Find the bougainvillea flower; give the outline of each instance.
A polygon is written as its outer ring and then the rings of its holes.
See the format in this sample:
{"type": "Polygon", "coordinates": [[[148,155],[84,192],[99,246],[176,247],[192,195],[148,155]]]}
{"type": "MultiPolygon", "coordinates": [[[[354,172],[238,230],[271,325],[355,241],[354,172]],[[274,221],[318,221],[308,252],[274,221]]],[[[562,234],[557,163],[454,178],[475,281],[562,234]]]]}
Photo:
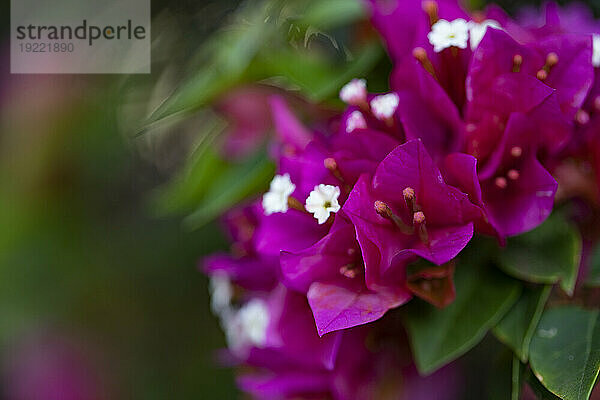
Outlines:
{"type": "Polygon", "coordinates": [[[434,159],[439,160],[447,154],[461,150],[463,145],[462,123],[459,111],[457,107],[433,76],[425,70],[416,59],[407,59],[392,73],[391,85],[398,95],[400,100],[398,108],[399,117],[406,136],[408,140],[420,138],[434,159]]]}
{"type": "Polygon", "coordinates": [[[519,113],[513,113],[508,121],[505,135],[496,153],[498,157],[498,168],[491,169],[484,174],[480,174],[480,178],[484,204],[489,219],[502,236],[512,236],[530,230],[542,223],[551,213],[557,188],[557,184],[553,177],[541,164],[536,158],[535,147],[522,147],[523,138],[529,137],[537,132],[537,128],[526,115],[519,113]]]}
{"type": "Polygon", "coordinates": [[[414,48],[419,46],[432,48],[427,37],[432,25],[440,19],[451,21],[461,18],[468,19],[467,13],[460,7],[457,1],[450,0],[405,2],[398,0],[387,1],[381,0],[367,0],[372,16],[373,23],[382,36],[393,61],[399,63],[406,57],[411,55],[414,48]]]}
{"type": "Polygon", "coordinates": [[[403,267],[418,256],[439,265],[446,263],[455,257],[469,242],[473,234],[473,222],[481,217],[481,209],[470,202],[467,195],[444,182],[437,167],[427,153],[421,141],[413,140],[395,149],[382,161],[373,177],[362,175],[343,208],[356,227],[358,240],[365,262],[365,268],[385,271],[390,267],[399,265],[403,267]]]}
{"type": "Polygon", "coordinates": [[[293,289],[306,293],[312,310],[319,335],[371,322],[380,318],[391,308],[397,307],[410,299],[412,295],[405,285],[406,277],[397,271],[382,272],[375,268],[366,270],[356,236],[354,226],[341,217],[338,217],[328,235],[311,247],[296,253],[281,253],[281,266],[285,284],[293,289]]]}
{"type": "Polygon", "coordinates": [[[594,71],[591,63],[592,55],[592,39],[590,35],[578,35],[570,34],[554,35],[527,45],[520,44],[507,33],[496,29],[489,29],[477,50],[469,73],[471,89],[474,94],[478,91],[477,87],[481,85],[489,85],[499,76],[503,73],[514,72],[522,72],[538,79],[556,91],[561,109],[566,116],[572,119],[581,107],[594,79],[594,71]]]}
{"type": "Polygon", "coordinates": [[[289,108],[285,100],[280,96],[272,96],[270,101],[275,129],[276,134],[283,143],[289,148],[296,150],[301,150],[305,148],[308,143],[312,140],[313,136],[311,132],[302,125],[289,108]]]}

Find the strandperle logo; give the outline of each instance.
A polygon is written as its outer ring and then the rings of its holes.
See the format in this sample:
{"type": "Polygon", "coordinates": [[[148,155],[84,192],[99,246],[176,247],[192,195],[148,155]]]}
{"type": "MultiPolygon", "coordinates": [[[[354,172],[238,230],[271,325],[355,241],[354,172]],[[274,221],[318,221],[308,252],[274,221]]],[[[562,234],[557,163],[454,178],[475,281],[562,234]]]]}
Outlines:
{"type": "Polygon", "coordinates": [[[100,2],[96,0],[11,0],[11,73],[71,74],[76,73],[150,73],[151,34],[150,29],[150,0],[104,0],[100,2]]]}
{"type": "Polygon", "coordinates": [[[101,39],[110,40],[119,40],[123,39],[130,40],[134,39],[141,40],[146,39],[146,27],[139,25],[133,27],[132,20],[127,20],[126,25],[109,25],[101,27],[94,25],[89,25],[85,18],[80,25],[73,27],[68,25],[54,26],[42,26],[29,24],[28,26],[18,26],[16,29],[17,33],[16,38],[19,40],[69,40],[76,39],[87,40],[89,45],[93,45],[94,41],[101,39]]]}

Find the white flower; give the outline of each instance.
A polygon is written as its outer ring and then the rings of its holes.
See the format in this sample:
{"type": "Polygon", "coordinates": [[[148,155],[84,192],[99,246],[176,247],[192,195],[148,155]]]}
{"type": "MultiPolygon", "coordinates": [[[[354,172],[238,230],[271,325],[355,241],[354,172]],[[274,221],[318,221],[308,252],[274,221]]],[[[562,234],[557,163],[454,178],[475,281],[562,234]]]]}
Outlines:
{"type": "Polygon", "coordinates": [[[363,115],[359,110],[354,110],[348,117],[346,123],[346,133],[350,133],[357,129],[367,129],[367,124],[363,115]]]}
{"type": "Polygon", "coordinates": [[[283,175],[276,175],[271,182],[269,192],[265,193],[262,200],[262,205],[266,216],[274,213],[285,213],[288,209],[288,198],[294,191],[296,187],[291,181],[288,173],[283,175]]]}
{"type": "Polygon", "coordinates": [[[366,79],[354,79],[345,85],[340,91],[339,95],[341,100],[350,105],[358,105],[362,104],[366,102],[367,96],[366,79]]]}
{"type": "Polygon", "coordinates": [[[480,23],[469,21],[468,26],[469,30],[470,44],[471,50],[475,50],[485,35],[488,27],[498,29],[502,29],[500,25],[497,21],[493,20],[486,20],[480,23]]]}
{"type": "Polygon", "coordinates": [[[432,27],[432,29],[427,36],[430,42],[434,47],[434,52],[440,52],[445,49],[453,46],[466,49],[469,35],[469,28],[467,23],[464,19],[460,18],[452,21],[452,22],[442,19],[438,20],[432,27]]]}
{"type": "Polygon", "coordinates": [[[600,67],[600,35],[594,33],[593,38],[593,50],[592,63],[594,67],[600,67]]]}
{"type": "Polygon", "coordinates": [[[266,302],[260,299],[252,299],[241,307],[237,312],[225,316],[223,323],[229,348],[237,352],[243,351],[249,347],[264,347],[266,340],[268,327],[270,319],[269,311],[266,302]]]}
{"type": "Polygon", "coordinates": [[[325,223],[328,219],[331,212],[336,213],[341,208],[338,202],[338,198],[340,194],[340,188],[335,186],[321,184],[316,186],[307,199],[305,206],[306,210],[313,214],[318,221],[319,225],[325,223]]]}
{"type": "Polygon", "coordinates": [[[389,94],[381,95],[376,97],[371,100],[371,109],[376,118],[380,120],[385,120],[392,117],[396,110],[398,106],[399,102],[399,96],[395,93],[387,93],[389,94]]]}
{"type": "Polygon", "coordinates": [[[215,274],[211,276],[209,283],[209,289],[211,297],[211,309],[215,315],[221,315],[229,309],[232,297],[233,297],[233,287],[229,278],[226,274],[215,274]]]}

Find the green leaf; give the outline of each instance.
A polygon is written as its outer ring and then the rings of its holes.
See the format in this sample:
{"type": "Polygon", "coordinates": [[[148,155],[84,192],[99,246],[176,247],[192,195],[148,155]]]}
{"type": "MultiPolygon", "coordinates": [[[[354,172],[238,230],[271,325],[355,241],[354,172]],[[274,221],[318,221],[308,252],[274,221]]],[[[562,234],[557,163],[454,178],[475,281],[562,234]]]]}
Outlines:
{"type": "Polygon", "coordinates": [[[160,188],[151,200],[151,209],[153,213],[159,216],[171,215],[177,213],[182,214],[192,212],[203,200],[211,187],[228,168],[228,163],[217,153],[215,141],[223,125],[219,125],[219,128],[205,135],[197,146],[180,173],[164,187],[160,188]]]}
{"type": "Polygon", "coordinates": [[[307,8],[302,20],[304,24],[316,26],[322,29],[330,29],[339,26],[352,23],[358,19],[364,17],[365,11],[363,3],[359,0],[332,0],[322,1],[312,1],[307,8]]]}
{"type": "Polygon", "coordinates": [[[512,349],[522,362],[527,362],[529,350],[529,346],[551,290],[550,286],[525,288],[517,302],[493,329],[493,332],[497,338],[512,349]]]}
{"type": "Polygon", "coordinates": [[[562,400],[550,392],[545,388],[533,374],[529,369],[524,375],[526,381],[536,396],[538,400],[562,400]]]}
{"type": "Polygon", "coordinates": [[[599,310],[586,310],[573,306],[549,309],[544,312],[530,346],[530,365],[539,381],[550,391],[564,400],[585,400],[589,398],[600,369],[600,322],[598,324],[599,310]]]}
{"type": "Polygon", "coordinates": [[[438,309],[424,302],[414,301],[406,308],[405,321],[410,339],[416,364],[421,373],[428,374],[465,353],[480,341],[489,329],[499,321],[518,298],[521,287],[517,281],[510,278],[488,264],[473,263],[473,259],[463,256],[461,260],[470,262],[458,263],[455,276],[456,298],[452,304],[444,309],[438,309]]]}
{"type": "Polygon", "coordinates": [[[199,52],[202,56],[202,62],[194,68],[194,72],[166,99],[151,114],[145,123],[146,127],[168,117],[191,112],[209,103],[219,94],[243,82],[248,67],[257,54],[266,44],[270,43],[278,31],[275,23],[265,21],[269,15],[269,7],[262,3],[251,7],[247,7],[239,11],[236,20],[229,28],[215,35],[203,46],[199,52]]]}
{"type": "Polygon", "coordinates": [[[561,214],[555,213],[539,227],[532,231],[508,240],[507,248],[498,253],[498,262],[505,272],[520,279],[535,283],[552,284],[559,282],[561,287],[567,294],[572,295],[574,290],[581,256],[581,239],[579,234],[564,218],[561,214]]]}
{"type": "Polygon", "coordinates": [[[244,163],[231,166],[219,177],[217,182],[212,186],[206,195],[204,200],[196,210],[184,220],[184,225],[190,229],[197,229],[221,214],[243,200],[266,189],[275,169],[273,164],[262,151],[258,156],[244,163]]]}
{"type": "Polygon", "coordinates": [[[340,88],[349,81],[357,76],[362,76],[375,66],[384,53],[380,44],[376,42],[371,42],[358,49],[353,59],[345,63],[336,65],[320,56],[315,52],[305,49],[283,49],[279,51],[269,51],[264,54],[252,65],[253,69],[267,76],[275,76],[283,79],[284,83],[300,89],[311,101],[318,102],[336,96],[340,88]]]}

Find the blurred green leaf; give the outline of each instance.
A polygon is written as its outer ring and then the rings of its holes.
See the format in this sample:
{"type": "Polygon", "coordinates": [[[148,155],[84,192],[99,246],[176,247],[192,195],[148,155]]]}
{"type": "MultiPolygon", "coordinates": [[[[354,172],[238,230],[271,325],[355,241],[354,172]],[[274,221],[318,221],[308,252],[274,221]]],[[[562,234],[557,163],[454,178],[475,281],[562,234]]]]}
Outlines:
{"type": "Polygon", "coordinates": [[[158,121],[181,113],[190,112],[207,104],[218,95],[240,83],[248,66],[261,48],[272,42],[272,38],[277,31],[276,23],[266,21],[268,13],[268,7],[263,4],[249,10],[250,6],[241,11],[237,18],[228,29],[213,37],[201,50],[203,57],[203,64],[196,68],[196,72],[180,85],[150,116],[146,122],[146,127],[158,121]]]}
{"type": "Polygon", "coordinates": [[[538,323],[551,290],[551,286],[543,286],[545,287],[524,288],[518,301],[503,318],[493,329],[493,331],[497,338],[512,349],[522,362],[527,362],[530,342],[538,323]]]}
{"type": "Polygon", "coordinates": [[[488,264],[482,265],[476,263],[466,262],[458,264],[455,276],[456,296],[454,303],[444,309],[439,309],[423,302],[413,302],[407,309],[405,320],[411,343],[416,364],[421,373],[428,374],[465,353],[479,342],[490,328],[498,322],[518,298],[521,288],[518,282],[506,276],[488,264]]]}
{"type": "Polygon", "coordinates": [[[600,369],[600,326],[598,322],[599,310],[586,310],[572,306],[548,310],[544,312],[530,346],[530,363],[535,375],[546,388],[556,395],[565,400],[585,400],[589,398],[600,369]]]}
{"type": "Polygon", "coordinates": [[[351,23],[364,16],[365,12],[363,3],[359,0],[331,0],[323,1],[317,0],[310,3],[305,14],[302,19],[303,24],[316,26],[322,29],[328,29],[351,23]]]}
{"type": "Polygon", "coordinates": [[[246,162],[228,166],[222,174],[216,179],[216,183],[209,189],[205,196],[205,199],[192,214],[185,218],[184,225],[190,229],[197,229],[226,211],[243,200],[266,189],[275,169],[274,165],[262,151],[258,156],[252,158],[246,162]]]}
{"type": "Polygon", "coordinates": [[[317,102],[336,96],[340,88],[353,78],[363,75],[372,68],[383,55],[383,50],[379,43],[372,42],[359,49],[354,59],[340,66],[336,66],[309,50],[296,50],[286,49],[279,52],[264,53],[264,57],[252,67],[268,75],[281,77],[290,84],[297,86],[311,100],[317,102]]]}
{"type": "MultiPolygon", "coordinates": [[[[259,2],[255,8],[247,7],[239,12],[231,27],[212,38],[200,51],[202,62],[186,80],[150,114],[142,130],[163,119],[192,112],[207,105],[222,93],[240,84],[281,76],[286,83],[300,88],[303,94],[314,101],[321,101],[336,94],[340,87],[353,77],[366,75],[385,54],[378,40],[368,43],[352,53],[345,51],[349,61],[341,63],[329,54],[295,46],[285,40],[290,30],[323,35],[332,38],[322,29],[330,29],[341,24],[348,24],[365,13],[359,0],[334,0],[326,2],[313,0],[314,6],[308,6],[301,1],[283,5],[269,2],[259,2]]],[[[338,44],[331,39],[339,53],[338,44]]]]}
{"type": "Polygon", "coordinates": [[[217,152],[215,149],[215,140],[218,132],[211,132],[203,137],[202,140],[179,175],[171,180],[167,186],[160,189],[152,199],[152,207],[153,213],[162,216],[180,213],[190,212],[202,201],[212,185],[226,170],[227,164],[217,152]]]}
{"type": "Polygon", "coordinates": [[[559,282],[561,287],[567,294],[572,295],[574,290],[581,256],[581,239],[578,233],[565,219],[560,213],[555,213],[540,226],[534,230],[514,238],[509,239],[507,247],[499,253],[498,261],[501,267],[509,274],[520,279],[535,283],[552,284],[559,282]]]}

